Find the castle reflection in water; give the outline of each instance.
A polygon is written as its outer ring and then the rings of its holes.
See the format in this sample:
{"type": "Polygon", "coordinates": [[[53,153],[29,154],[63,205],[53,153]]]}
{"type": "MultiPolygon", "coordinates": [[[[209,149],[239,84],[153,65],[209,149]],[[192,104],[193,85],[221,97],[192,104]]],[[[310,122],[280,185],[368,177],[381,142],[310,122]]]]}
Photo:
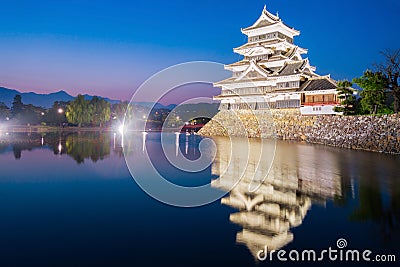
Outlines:
{"type": "MultiPolygon", "coordinates": [[[[279,250],[295,239],[290,229],[301,225],[313,203],[324,205],[327,200],[342,196],[342,190],[339,163],[335,162],[334,158],[325,152],[322,159],[313,146],[298,146],[288,143],[280,144],[275,153],[275,157],[272,163],[271,157],[260,157],[252,153],[229,153],[229,138],[213,138],[217,146],[217,154],[212,167],[212,173],[220,177],[212,182],[212,187],[228,191],[237,182],[236,186],[232,189],[227,197],[221,199],[221,203],[236,208],[238,212],[231,214],[229,218],[231,222],[241,226],[243,230],[237,234],[236,239],[237,243],[246,245],[255,258],[257,252],[267,246],[269,250],[279,250]],[[256,191],[249,190],[249,186],[255,173],[260,170],[267,174],[270,166],[270,173],[256,191]],[[242,178],[238,182],[238,176],[242,175],[239,170],[245,168],[242,178]]],[[[243,146],[248,146],[251,150],[261,146],[259,139],[237,139],[233,142],[243,142],[243,146]]]]}

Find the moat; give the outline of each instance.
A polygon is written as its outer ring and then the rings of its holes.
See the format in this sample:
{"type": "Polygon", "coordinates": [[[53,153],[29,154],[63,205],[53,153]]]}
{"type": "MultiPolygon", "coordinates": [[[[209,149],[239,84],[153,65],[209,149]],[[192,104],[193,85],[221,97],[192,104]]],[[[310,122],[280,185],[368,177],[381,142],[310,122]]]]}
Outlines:
{"type": "MultiPolygon", "coordinates": [[[[132,178],[126,166],[120,136],[113,133],[49,133],[45,135],[20,133],[2,134],[0,138],[0,213],[0,266],[26,266],[27,261],[33,266],[254,266],[260,265],[255,256],[258,250],[266,245],[275,249],[311,249],[319,250],[335,246],[338,238],[345,238],[352,249],[369,249],[375,253],[398,255],[400,207],[400,181],[398,175],[399,156],[283,141],[276,141],[276,154],[269,175],[264,183],[265,187],[253,193],[245,192],[242,182],[222,199],[201,207],[188,209],[168,206],[155,200],[142,191],[132,178]]],[[[140,160],[144,147],[157,167],[170,181],[189,186],[212,183],[214,190],[222,190],[232,177],[226,174],[222,180],[218,173],[229,159],[226,150],[230,143],[229,138],[214,137],[217,153],[214,162],[207,168],[197,173],[190,173],[176,169],[163,157],[159,133],[150,133],[143,144],[142,134],[130,136],[125,142],[132,142],[136,159],[140,160]]],[[[202,137],[194,135],[180,135],[177,143],[171,141],[171,146],[176,147],[189,159],[199,158],[199,143],[202,137]]],[[[234,155],[232,162],[233,171],[245,162],[241,155],[234,155]]],[[[243,138],[233,138],[236,144],[248,141],[243,138]]],[[[258,146],[258,139],[252,139],[249,146],[258,146]]],[[[280,262],[267,262],[268,265],[282,266],[280,262]]],[[[253,164],[250,157],[249,166],[253,164]]]]}

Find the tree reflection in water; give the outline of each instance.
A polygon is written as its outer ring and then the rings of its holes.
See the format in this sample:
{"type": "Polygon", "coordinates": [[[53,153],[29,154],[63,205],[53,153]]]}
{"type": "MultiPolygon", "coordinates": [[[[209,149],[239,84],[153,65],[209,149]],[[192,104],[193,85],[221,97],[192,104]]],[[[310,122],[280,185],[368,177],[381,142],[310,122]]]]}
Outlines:
{"type": "MultiPolygon", "coordinates": [[[[400,183],[399,179],[394,179],[395,176],[389,176],[392,178],[385,183],[385,179],[388,175],[381,171],[386,170],[395,169],[395,166],[389,166],[393,168],[384,168],[387,166],[377,166],[377,163],[371,162],[370,164],[370,168],[361,167],[362,172],[359,180],[358,193],[358,198],[359,200],[358,207],[354,209],[350,217],[351,220],[364,222],[369,221],[379,226],[382,238],[386,241],[392,239],[392,233],[397,230],[399,230],[400,220],[400,183]],[[387,190],[389,194],[382,194],[383,190],[387,190]]],[[[390,162],[386,162],[386,164],[390,164],[390,162]]]]}
{"type": "MultiPolygon", "coordinates": [[[[12,149],[15,159],[19,159],[22,157],[23,151],[30,151],[36,149],[51,149],[55,155],[61,155],[66,154],[74,159],[79,164],[84,163],[85,159],[89,159],[93,162],[96,162],[105,158],[110,155],[112,146],[111,145],[113,133],[107,132],[61,132],[57,133],[11,133],[6,136],[3,135],[0,141],[0,153],[4,153],[12,149]]],[[[120,141],[114,139],[113,150],[121,158],[123,155],[122,149],[118,143],[120,141]]]]}
{"type": "Polygon", "coordinates": [[[66,149],[66,153],[74,159],[78,163],[83,163],[85,159],[90,159],[94,162],[96,162],[103,159],[110,154],[110,143],[111,139],[109,134],[107,132],[106,134],[97,132],[93,133],[83,132],[85,133],[79,133],[71,134],[66,137],[65,145],[66,149]]]}

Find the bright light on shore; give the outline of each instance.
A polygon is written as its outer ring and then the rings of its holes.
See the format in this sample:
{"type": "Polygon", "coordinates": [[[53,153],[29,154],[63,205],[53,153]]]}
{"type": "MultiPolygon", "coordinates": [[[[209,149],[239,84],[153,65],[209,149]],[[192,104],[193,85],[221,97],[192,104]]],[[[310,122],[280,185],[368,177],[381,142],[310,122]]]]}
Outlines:
{"type": "Polygon", "coordinates": [[[124,133],[124,125],[120,125],[118,129],[119,133],[122,134],[124,133]]]}
{"type": "Polygon", "coordinates": [[[61,108],[59,108],[58,111],[59,114],[63,113],[65,111],[61,108]]]}

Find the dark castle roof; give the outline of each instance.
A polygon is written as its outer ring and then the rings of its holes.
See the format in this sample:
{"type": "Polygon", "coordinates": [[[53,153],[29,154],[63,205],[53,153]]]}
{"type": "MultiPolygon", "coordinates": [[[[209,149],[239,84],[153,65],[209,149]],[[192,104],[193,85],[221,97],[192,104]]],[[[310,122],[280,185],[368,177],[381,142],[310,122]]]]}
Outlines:
{"type": "Polygon", "coordinates": [[[297,46],[293,48],[288,51],[285,55],[286,57],[291,58],[295,55],[298,48],[297,46]]]}
{"type": "Polygon", "coordinates": [[[331,79],[328,77],[319,77],[317,78],[311,79],[307,81],[300,87],[299,91],[308,91],[325,90],[337,89],[337,84],[331,79]]]}
{"type": "Polygon", "coordinates": [[[283,76],[297,74],[301,72],[303,67],[307,64],[307,60],[303,60],[299,61],[291,63],[285,63],[285,65],[279,70],[277,74],[280,76],[283,76]]]}

